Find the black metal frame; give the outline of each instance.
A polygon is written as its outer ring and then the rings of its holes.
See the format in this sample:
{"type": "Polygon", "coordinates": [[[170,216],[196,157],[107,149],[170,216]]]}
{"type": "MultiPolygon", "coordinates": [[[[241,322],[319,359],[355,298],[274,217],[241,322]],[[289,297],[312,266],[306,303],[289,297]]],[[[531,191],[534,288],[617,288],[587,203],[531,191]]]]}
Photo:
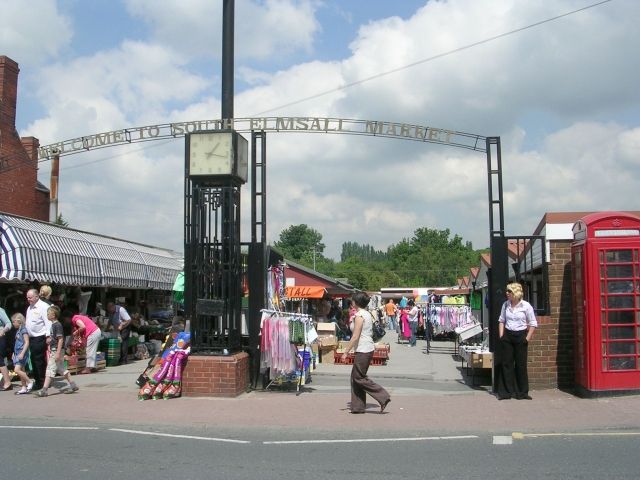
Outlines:
{"type": "Polygon", "coordinates": [[[185,176],[185,314],[191,321],[191,344],[192,354],[210,355],[231,354],[241,349],[241,295],[242,271],[240,245],[240,185],[237,179],[230,177],[216,185],[185,176]]]}
{"type": "Polygon", "coordinates": [[[282,256],[267,247],[266,238],[267,199],[266,144],[266,131],[252,131],[251,142],[251,241],[249,248],[247,279],[250,294],[248,311],[249,351],[251,358],[250,383],[253,388],[257,387],[259,377],[260,363],[259,337],[261,316],[260,311],[267,303],[267,291],[266,278],[268,267],[272,266],[283,260],[282,256]]]}
{"type": "Polygon", "coordinates": [[[489,315],[489,342],[490,350],[494,352],[498,341],[498,334],[497,319],[503,302],[505,298],[505,289],[508,279],[508,253],[507,240],[504,234],[504,219],[502,173],[501,146],[500,137],[487,137],[486,145],[488,178],[489,210],[490,241],[491,257],[491,267],[488,272],[488,285],[490,294],[489,315]]]}

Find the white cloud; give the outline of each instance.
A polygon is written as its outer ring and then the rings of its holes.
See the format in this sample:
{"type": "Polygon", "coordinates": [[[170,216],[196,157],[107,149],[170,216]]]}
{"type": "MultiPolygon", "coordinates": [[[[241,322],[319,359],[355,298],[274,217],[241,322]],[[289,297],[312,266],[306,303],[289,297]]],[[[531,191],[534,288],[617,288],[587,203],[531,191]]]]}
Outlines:
{"type": "MultiPolygon", "coordinates": [[[[242,0],[235,3],[235,56],[240,59],[265,59],[275,56],[284,56],[299,51],[310,52],[313,46],[313,40],[320,27],[315,16],[318,1],[312,0],[268,0],[262,1],[242,0]]],[[[202,56],[219,58],[221,52],[222,20],[222,2],[212,2],[208,0],[164,0],[161,8],[157,8],[157,3],[153,0],[125,0],[130,13],[149,23],[153,29],[153,36],[160,43],[171,45],[184,56],[202,56]]]]}
{"type": "Polygon", "coordinates": [[[30,0],[27,4],[17,0],[0,0],[0,55],[6,55],[19,62],[22,68],[32,68],[39,64],[52,58],[56,58],[63,49],[69,45],[73,36],[72,21],[58,11],[56,0],[30,0]]]}
{"type": "MultiPolygon", "coordinates": [[[[640,59],[634,50],[640,39],[635,20],[640,12],[640,2],[613,2],[344,89],[332,90],[585,6],[583,1],[527,2],[512,0],[455,0],[426,2],[411,18],[394,17],[368,23],[354,33],[350,56],[337,61],[289,64],[284,57],[290,53],[311,51],[322,30],[315,17],[317,1],[237,1],[238,73],[247,86],[236,92],[235,111],[237,118],[259,114],[341,117],[405,122],[502,137],[506,233],[529,235],[546,211],[630,209],[640,185],[640,94],[634,82],[640,75],[640,59]]],[[[268,238],[272,241],[289,225],[304,223],[323,233],[328,255],[338,258],[343,241],[359,241],[383,250],[422,227],[449,229],[480,248],[488,245],[488,206],[486,160],[483,153],[414,142],[342,135],[268,133],[268,238]]],[[[118,48],[77,58],[59,60],[43,69],[38,93],[45,110],[24,132],[49,142],[116,128],[219,117],[220,103],[214,73],[218,68],[218,59],[202,70],[202,62],[219,51],[221,1],[168,2],[161,10],[148,0],[130,0],[127,7],[136,17],[146,14],[154,35],[147,41],[123,41],[118,48]]],[[[129,238],[177,248],[182,242],[182,139],[169,144],[118,151],[118,157],[82,169],[62,171],[61,200],[75,227],[93,226],[129,238]]],[[[243,191],[243,237],[248,230],[249,198],[247,187],[243,191]]],[[[82,155],[85,162],[110,156],[112,150],[82,155]]]]}
{"type": "Polygon", "coordinates": [[[186,70],[176,53],[162,46],[126,41],[119,48],[98,53],[90,57],[81,57],[66,63],[59,63],[43,68],[41,76],[48,80],[39,84],[37,92],[43,104],[50,112],[49,116],[38,120],[28,127],[27,131],[36,132],[42,141],[48,142],[148,123],[156,123],[166,115],[166,105],[172,102],[183,102],[202,92],[209,85],[207,80],[186,70]]]}

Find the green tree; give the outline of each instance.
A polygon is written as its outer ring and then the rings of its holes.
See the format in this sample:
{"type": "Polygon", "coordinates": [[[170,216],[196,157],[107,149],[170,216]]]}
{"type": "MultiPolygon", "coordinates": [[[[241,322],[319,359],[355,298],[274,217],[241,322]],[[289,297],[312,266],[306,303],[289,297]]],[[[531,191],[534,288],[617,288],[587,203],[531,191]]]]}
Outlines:
{"type": "Polygon", "coordinates": [[[353,257],[368,261],[376,261],[384,259],[386,255],[384,252],[376,250],[372,246],[367,244],[361,245],[355,242],[346,242],[342,244],[341,262],[353,257]]]}
{"type": "Polygon", "coordinates": [[[316,271],[334,278],[346,278],[351,285],[363,290],[378,290],[383,287],[432,286],[444,286],[455,285],[456,279],[469,274],[469,268],[479,264],[481,250],[474,252],[471,242],[466,242],[457,234],[452,237],[449,229],[439,230],[418,227],[410,239],[405,238],[388,248],[386,252],[376,251],[372,246],[349,242],[343,243],[340,263],[326,258],[322,255],[325,246],[321,242],[323,235],[303,224],[289,227],[280,234],[280,240],[273,245],[287,258],[310,268],[315,267],[316,271]]]}
{"type": "Polygon", "coordinates": [[[278,249],[285,257],[299,262],[313,257],[315,251],[316,263],[321,256],[325,246],[321,241],[323,236],[320,233],[304,224],[291,226],[280,233],[279,240],[274,243],[274,247],[278,249]]]}

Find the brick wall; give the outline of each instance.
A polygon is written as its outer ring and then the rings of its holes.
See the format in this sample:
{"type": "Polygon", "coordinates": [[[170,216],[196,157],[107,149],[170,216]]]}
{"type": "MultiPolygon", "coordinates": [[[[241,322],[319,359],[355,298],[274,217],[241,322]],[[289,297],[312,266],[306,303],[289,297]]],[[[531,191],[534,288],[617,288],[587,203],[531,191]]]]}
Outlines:
{"type": "Polygon", "coordinates": [[[550,241],[549,284],[549,299],[550,311],[548,316],[538,318],[539,325],[529,347],[529,355],[528,366],[529,378],[532,388],[572,388],[574,381],[572,291],[571,264],[571,241],[550,241]]]}
{"type": "Polygon", "coordinates": [[[245,392],[249,385],[249,355],[243,352],[228,356],[190,356],[184,370],[182,380],[182,392],[183,396],[200,397],[235,397],[245,392]]]}
{"type": "Polygon", "coordinates": [[[15,128],[18,78],[19,69],[17,63],[5,56],[0,56],[0,211],[45,221],[49,221],[49,193],[46,188],[38,187],[37,174],[37,154],[38,140],[32,137],[26,137],[23,144],[15,128]]]}

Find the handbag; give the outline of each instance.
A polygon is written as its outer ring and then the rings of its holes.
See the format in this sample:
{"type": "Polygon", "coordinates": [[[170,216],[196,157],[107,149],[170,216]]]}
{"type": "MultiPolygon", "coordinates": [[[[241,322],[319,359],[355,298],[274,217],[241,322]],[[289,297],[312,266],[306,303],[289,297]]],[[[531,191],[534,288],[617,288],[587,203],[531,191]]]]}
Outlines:
{"type": "Polygon", "coordinates": [[[372,325],[372,338],[374,342],[376,342],[383,338],[386,333],[386,331],[383,325],[378,321],[374,321],[372,325]]]}

